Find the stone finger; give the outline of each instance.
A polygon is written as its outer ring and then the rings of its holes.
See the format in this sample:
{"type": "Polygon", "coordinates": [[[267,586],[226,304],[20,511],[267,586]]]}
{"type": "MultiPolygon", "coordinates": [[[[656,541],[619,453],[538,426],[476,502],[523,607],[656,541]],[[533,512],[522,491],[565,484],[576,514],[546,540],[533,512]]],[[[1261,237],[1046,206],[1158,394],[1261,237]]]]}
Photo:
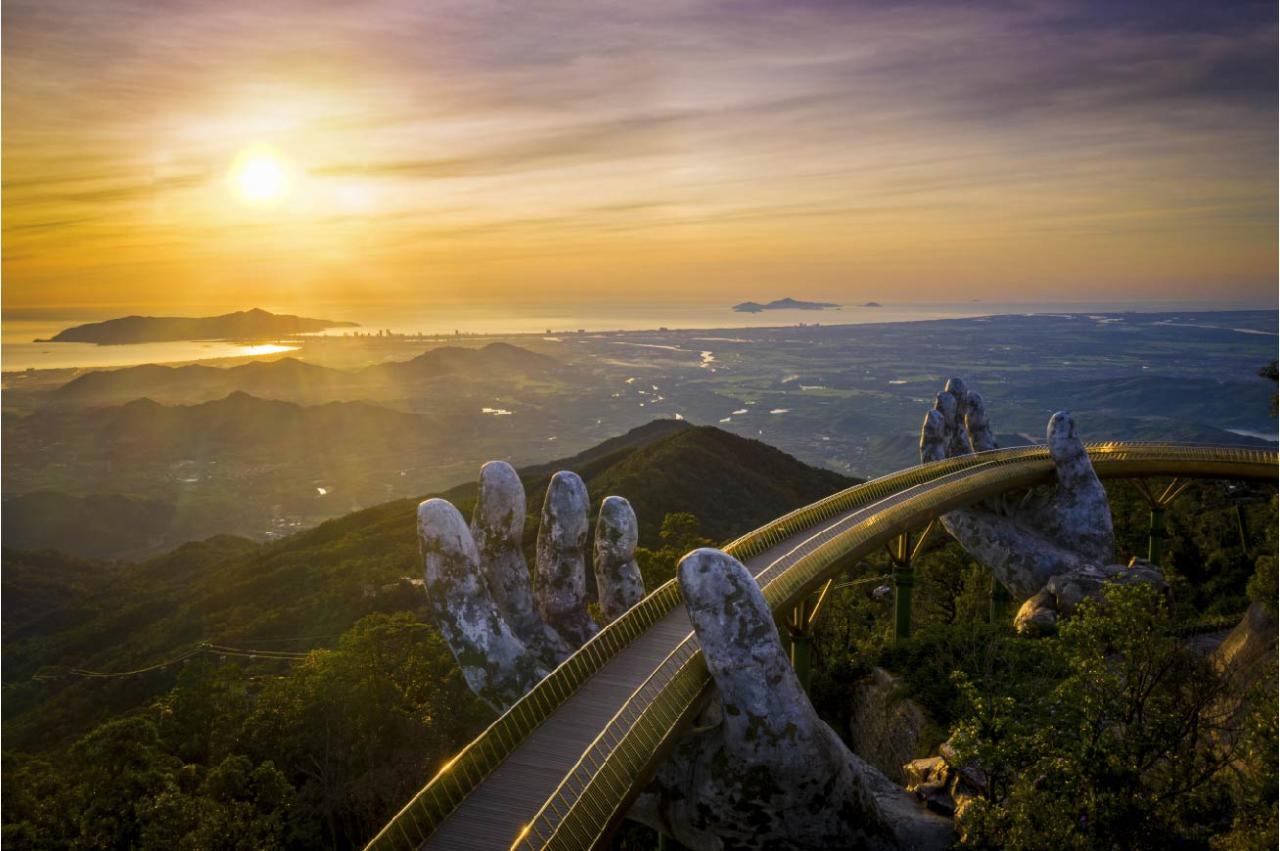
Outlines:
{"type": "Polygon", "coordinates": [[[950,432],[948,455],[953,456],[969,454],[973,451],[965,426],[970,406],[970,394],[962,378],[953,377],[949,379],[945,387],[945,392],[955,400],[955,405],[950,432]]]}
{"type": "Polygon", "coordinates": [[[920,457],[922,463],[944,460],[947,456],[947,444],[943,414],[934,408],[926,413],[921,429],[920,446],[920,457]]]}
{"type": "Polygon", "coordinates": [[[481,568],[498,608],[504,619],[525,645],[548,667],[553,667],[569,655],[571,650],[567,643],[536,614],[529,572],[522,546],[526,511],[526,497],[523,485],[515,469],[505,461],[489,461],[481,469],[477,499],[471,522],[471,532],[478,551],[481,568]]]}
{"type": "Polygon", "coordinates": [[[970,391],[968,395],[968,410],[965,421],[966,427],[973,449],[980,452],[994,450],[998,445],[988,419],[983,397],[978,392],[970,391]]]}
{"type": "Polygon", "coordinates": [[[431,499],[420,504],[417,515],[418,538],[424,566],[424,581],[429,602],[437,627],[451,650],[470,689],[496,710],[501,711],[514,702],[547,673],[504,620],[481,573],[478,553],[467,525],[456,508],[445,500],[431,499]]]}
{"type": "Polygon", "coordinates": [[[544,621],[558,632],[572,648],[580,646],[593,636],[598,628],[587,612],[585,550],[588,528],[588,498],[586,486],[577,474],[566,470],[555,473],[548,485],[543,505],[537,542],[536,559],[537,584],[536,593],[537,608],[544,621]]]}
{"type": "Polygon", "coordinates": [[[600,606],[605,616],[610,620],[617,618],[645,596],[644,584],[635,556],[638,539],[638,522],[634,511],[625,497],[609,496],[602,502],[595,533],[594,569],[600,606]]]}

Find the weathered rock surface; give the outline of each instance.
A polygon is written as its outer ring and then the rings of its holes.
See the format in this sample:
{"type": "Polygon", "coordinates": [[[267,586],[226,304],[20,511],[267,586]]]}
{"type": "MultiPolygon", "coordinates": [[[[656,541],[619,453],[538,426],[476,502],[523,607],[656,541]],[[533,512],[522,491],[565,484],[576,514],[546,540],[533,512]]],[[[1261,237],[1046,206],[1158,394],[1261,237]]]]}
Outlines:
{"type": "Polygon", "coordinates": [[[475,542],[484,576],[500,612],[511,629],[545,666],[552,668],[572,652],[567,643],[536,614],[529,572],[522,546],[526,509],[525,489],[514,468],[505,461],[490,461],[481,468],[477,500],[471,522],[471,533],[475,542]]]}
{"type": "MultiPolygon", "coordinates": [[[[1051,417],[1046,428],[1046,443],[1058,477],[1052,491],[1010,507],[997,500],[952,511],[940,518],[943,526],[974,558],[987,567],[1015,598],[1025,599],[1014,623],[1021,633],[1046,634],[1056,631],[1058,618],[1069,615],[1082,598],[1098,595],[1107,582],[1149,582],[1168,592],[1159,568],[1142,562],[1125,567],[1115,563],[1115,540],[1107,494],[1097,476],[1070,414],[1062,410],[1051,417]]],[[[924,419],[919,448],[923,462],[997,448],[981,395],[969,390],[960,379],[951,379],[924,419]]]]}
{"type": "Polygon", "coordinates": [[[505,621],[483,577],[477,549],[465,521],[453,505],[440,498],[424,501],[418,508],[418,535],[428,601],[439,629],[455,658],[469,687],[495,709],[501,710],[515,701],[547,673],[505,621]]]}
{"type": "Polygon", "coordinates": [[[875,668],[871,674],[855,685],[852,691],[851,715],[849,725],[850,743],[854,752],[897,783],[904,783],[903,765],[916,757],[922,751],[922,740],[926,727],[926,719],[920,707],[913,701],[900,695],[898,683],[890,673],[881,668],[875,668]]]}
{"type": "Polygon", "coordinates": [[[606,618],[611,621],[625,612],[645,596],[643,580],[635,556],[638,539],[638,524],[635,512],[627,500],[619,496],[608,496],[603,501],[598,518],[595,535],[594,569],[600,607],[606,618]]]}
{"type": "MultiPolygon", "coordinates": [[[[1058,484],[1049,499],[1003,513],[982,505],[953,511],[943,516],[943,525],[973,557],[990,569],[1014,596],[1024,598],[1036,593],[1054,576],[1092,566],[1108,564],[1114,560],[1114,540],[1109,504],[1069,414],[1061,411],[1051,417],[1047,429],[1048,446],[1058,474],[1058,484]]],[[[951,389],[939,394],[934,410],[927,413],[921,433],[921,461],[932,461],[967,453],[970,439],[958,440],[956,435],[967,430],[957,423],[957,410],[973,413],[973,403],[962,384],[953,379],[947,386],[965,394],[959,402],[951,389]]],[[[969,418],[978,430],[980,445],[996,448],[982,402],[978,403],[979,414],[969,418]]]]}
{"type": "Polygon", "coordinates": [[[1113,564],[1096,567],[1087,566],[1052,577],[1042,589],[1023,603],[1014,619],[1014,626],[1020,633],[1034,635],[1048,635],[1056,632],[1059,619],[1070,615],[1083,599],[1100,597],[1106,584],[1129,584],[1139,582],[1151,584],[1167,595],[1169,590],[1161,572],[1148,562],[1136,558],[1127,566],[1113,564]]]}
{"type": "Polygon", "coordinates": [[[587,612],[585,547],[588,530],[588,496],[585,484],[575,472],[559,471],[551,478],[544,501],[537,540],[536,559],[537,582],[536,597],[538,611],[544,621],[558,632],[570,646],[576,648],[593,636],[598,628],[587,612]]]}
{"type": "Polygon", "coordinates": [[[939,755],[923,759],[913,760],[902,766],[908,792],[913,794],[932,811],[947,816],[960,815],[966,805],[985,791],[987,776],[977,765],[960,763],[950,743],[945,741],[939,748],[939,755]]]}
{"type": "Polygon", "coordinates": [[[772,616],[754,579],[737,560],[717,550],[698,549],[683,558],[677,574],[706,662],[718,690],[718,701],[701,720],[699,730],[682,741],[634,806],[632,816],[652,824],[692,849],[753,848],[947,848],[952,840],[951,822],[925,814],[898,786],[848,750],[832,729],[819,719],[805,695],[783,649],[772,616]]]}
{"type": "Polygon", "coordinates": [[[1242,690],[1266,672],[1268,667],[1274,667],[1276,658],[1278,625],[1276,615],[1268,611],[1262,603],[1254,602],[1249,608],[1240,622],[1213,652],[1211,658],[1215,666],[1235,680],[1237,690],[1242,690]]]}

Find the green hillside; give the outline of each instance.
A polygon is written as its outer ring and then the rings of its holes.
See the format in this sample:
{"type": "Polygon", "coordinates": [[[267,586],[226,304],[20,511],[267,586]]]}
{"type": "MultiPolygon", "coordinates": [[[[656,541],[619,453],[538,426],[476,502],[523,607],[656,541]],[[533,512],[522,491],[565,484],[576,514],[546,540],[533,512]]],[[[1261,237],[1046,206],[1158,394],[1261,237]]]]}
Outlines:
{"type": "MultiPolygon", "coordinates": [[[[406,579],[419,575],[412,498],[350,514],[268,545],[226,535],[192,543],[143,563],[89,562],[54,553],[4,551],[4,843],[10,848],[344,848],[359,847],[450,756],[494,717],[467,689],[446,647],[428,621],[423,592],[406,579]],[[69,674],[72,667],[109,672],[151,668],[142,674],[97,678],[69,674]],[[222,649],[192,654],[202,641],[253,651],[253,659],[222,649]],[[266,658],[284,651],[301,658],[266,658]]],[[[702,534],[721,540],[849,483],[845,478],[807,466],[762,443],[673,420],[649,423],[572,458],[522,471],[531,496],[525,546],[532,546],[541,489],[554,469],[570,468],[584,475],[595,501],[617,492],[636,504],[642,523],[641,566],[649,577],[666,570],[700,532],[681,511],[700,518],[702,534]]],[[[1211,482],[1199,484],[1171,510],[1165,563],[1188,622],[1239,615],[1256,563],[1274,565],[1274,500],[1211,482]],[[1242,518],[1233,508],[1246,497],[1242,518]]],[[[871,664],[896,664],[885,638],[889,609],[864,588],[840,590],[815,645],[815,704],[824,717],[846,731],[852,683],[871,664]]],[[[930,629],[973,630],[985,622],[989,579],[952,543],[924,557],[918,566],[916,625],[929,648],[930,629]]],[[[913,693],[933,714],[941,738],[956,700],[945,651],[905,665],[913,693]]],[[[1122,558],[1146,546],[1146,511],[1131,486],[1111,490],[1122,558]]],[[[468,482],[444,493],[468,513],[476,486],[468,482]]],[[[880,554],[862,568],[872,577],[889,569],[880,554]]]]}
{"type": "MultiPolygon", "coordinates": [[[[420,575],[411,498],[350,514],[278,542],[262,544],[227,535],[193,543],[136,565],[85,561],[57,553],[3,552],[4,643],[5,839],[6,847],[168,847],[221,830],[244,835],[252,847],[352,847],[363,842],[446,757],[492,719],[490,712],[468,693],[447,650],[426,619],[424,593],[406,579],[420,575]],[[202,641],[259,651],[255,659],[204,652],[182,659],[202,641]],[[167,660],[181,660],[137,675],[110,678],[70,675],[71,668],[113,672],[145,668],[167,660]],[[301,662],[261,658],[262,651],[298,652],[321,647],[301,662]],[[130,755],[117,766],[108,753],[130,755]]],[[[554,470],[570,468],[584,476],[595,503],[611,492],[630,498],[643,518],[642,544],[661,546],[658,531],[667,512],[690,512],[705,520],[705,532],[722,539],[850,483],[844,477],[810,467],[762,443],[673,420],[659,419],[571,458],[521,471],[531,495],[526,544],[531,550],[543,487],[554,470]]],[[[476,486],[468,482],[444,493],[468,513],[476,486]]],[[[675,550],[645,550],[646,563],[674,560],[675,550]]]]}
{"type": "MultiPolygon", "coordinates": [[[[137,564],[100,568],[100,583],[86,577],[85,562],[54,556],[5,551],[4,595],[35,595],[34,581],[53,586],[65,576],[65,592],[40,591],[47,613],[7,633],[4,654],[7,680],[22,680],[54,665],[119,670],[142,666],[204,639],[240,646],[313,634],[333,638],[370,612],[416,609],[423,601],[401,578],[419,576],[413,500],[407,498],[348,515],[280,541],[261,545],[227,536],[189,544],[161,557],[137,564]]],[[[541,493],[551,472],[567,468],[583,474],[595,503],[612,492],[630,498],[642,519],[642,545],[657,546],[657,530],[666,512],[690,512],[704,520],[704,533],[724,539],[849,484],[848,479],[809,467],[771,447],[722,432],[669,420],[653,422],[570,459],[522,471],[531,498],[527,543],[532,548],[541,493]]],[[[75,681],[15,690],[4,703],[10,742],[23,747],[46,746],[79,731],[79,724],[49,726],[49,705],[99,688],[99,684],[75,681]]],[[[475,486],[468,482],[443,494],[469,513],[475,486]]]]}

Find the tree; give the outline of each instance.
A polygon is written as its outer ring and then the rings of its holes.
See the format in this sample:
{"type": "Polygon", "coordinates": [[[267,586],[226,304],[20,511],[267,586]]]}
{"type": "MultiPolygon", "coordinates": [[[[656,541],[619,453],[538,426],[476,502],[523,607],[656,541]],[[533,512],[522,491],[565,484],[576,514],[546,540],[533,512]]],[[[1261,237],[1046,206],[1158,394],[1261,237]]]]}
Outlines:
{"type": "Polygon", "coordinates": [[[467,689],[441,637],[406,613],[368,615],[345,633],[335,651],[316,651],[290,675],[265,687],[242,729],[246,752],[253,761],[272,760],[297,792],[298,803],[318,833],[304,843],[348,847],[362,844],[451,756],[458,743],[468,741],[492,718],[491,712],[467,689]]]}
{"type": "Polygon", "coordinates": [[[700,547],[712,546],[714,542],[702,536],[700,522],[696,516],[687,512],[678,512],[665,514],[659,534],[664,543],[664,548],[673,549],[682,554],[700,547]]]}
{"type": "Polygon", "coordinates": [[[1146,584],[1108,588],[1102,601],[1086,601],[1061,628],[1061,640],[1044,642],[1044,652],[1059,655],[1067,673],[1054,688],[1016,695],[983,695],[961,675],[961,686],[970,701],[970,713],[952,731],[958,759],[978,764],[987,779],[982,796],[960,810],[959,822],[965,846],[982,848],[1039,849],[1167,848],[1188,842],[1205,842],[1235,805],[1222,794],[1219,780],[1238,757],[1239,697],[1231,695],[1228,680],[1174,634],[1163,600],[1146,584]]]}

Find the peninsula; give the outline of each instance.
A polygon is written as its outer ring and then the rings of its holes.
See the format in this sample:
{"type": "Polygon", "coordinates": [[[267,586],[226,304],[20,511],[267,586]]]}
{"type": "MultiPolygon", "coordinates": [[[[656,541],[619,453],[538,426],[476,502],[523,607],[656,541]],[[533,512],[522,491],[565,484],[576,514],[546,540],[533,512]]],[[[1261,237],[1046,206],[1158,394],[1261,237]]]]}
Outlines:
{"type": "Polygon", "coordinates": [[[276,314],[256,308],[212,317],[154,317],[134,315],[75,326],[61,331],[52,338],[35,342],[76,342],[108,345],[201,340],[259,341],[339,327],[357,327],[359,323],[276,314]]]}

